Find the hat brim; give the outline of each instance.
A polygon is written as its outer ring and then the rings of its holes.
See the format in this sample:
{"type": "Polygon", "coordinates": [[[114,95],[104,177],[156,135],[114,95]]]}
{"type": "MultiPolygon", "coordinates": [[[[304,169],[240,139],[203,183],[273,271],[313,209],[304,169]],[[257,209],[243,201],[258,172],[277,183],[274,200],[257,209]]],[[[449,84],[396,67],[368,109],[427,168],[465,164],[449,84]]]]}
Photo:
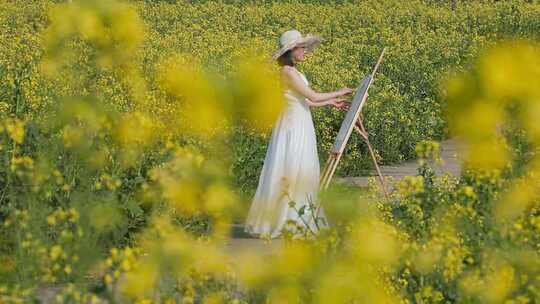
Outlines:
{"type": "Polygon", "coordinates": [[[314,35],[309,34],[304,37],[302,37],[291,42],[285,45],[275,52],[272,58],[275,60],[285,53],[286,52],[296,47],[300,46],[304,46],[306,49],[306,51],[311,52],[322,42],[322,38],[314,35]]]}

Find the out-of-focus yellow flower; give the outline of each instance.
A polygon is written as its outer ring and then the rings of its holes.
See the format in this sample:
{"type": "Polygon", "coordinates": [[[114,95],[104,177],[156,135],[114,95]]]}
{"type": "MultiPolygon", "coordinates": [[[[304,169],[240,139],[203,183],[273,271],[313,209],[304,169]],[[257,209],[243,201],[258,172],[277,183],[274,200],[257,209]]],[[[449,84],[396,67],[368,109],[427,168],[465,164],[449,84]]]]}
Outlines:
{"type": "MultiPolygon", "coordinates": [[[[367,268],[353,268],[348,264],[355,261],[346,258],[346,260],[336,263],[331,270],[324,275],[320,277],[317,287],[314,293],[314,299],[313,303],[321,304],[330,303],[349,303],[354,299],[364,303],[400,303],[397,297],[392,295],[384,289],[382,283],[374,272],[370,272],[367,268]]],[[[363,266],[369,267],[367,264],[363,266]]]]}
{"type": "Polygon", "coordinates": [[[110,274],[106,274],[104,278],[105,285],[106,284],[108,285],[112,284],[113,280],[112,276],[110,274]]]}
{"type": "Polygon", "coordinates": [[[518,180],[516,180],[514,184],[510,186],[510,189],[505,193],[502,196],[496,203],[494,212],[496,219],[502,222],[509,220],[514,219],[521,214],[528,208],[533,205],[538,196],[538,184],[540,180],[540,175],[536,178],[525,178],[518,180]]]}
{"type": "Polygon", "coordinates": [[[61,189],[66,192],[69,192],[71,190],[71,186],[69,184],[66,184],[62,185],[61,189]]]}
{"type": "Polygon", "coordinates": [[[53,225],[57,224],[56,223],[56,219],[54,215],[52,214],[50,215],[48,215],[47,218],[47,223],[52,226],[53,225]]]}
{"type": "Polygon", "coordinates": [[[490,48],[478,61],[472,72],[451,79],[448,83],[448,117],[451,130],[464,141],[464,154],[466,161],[471,167],[484,169],[497,168],[503,168],[511,158],[500,129],[505,126],[511,116],[507,111],[507,107],[519,108],[518,117],[523,119],[523,125],[526,129],[526,133],[535,141],[533,145],[537,145],[536,139],[540,139],[537,124],[537,117],[530,114],[538,111],[538,98],[540,98],[540,89],[536,86],[528,84],[530,79],[538,79],[540,75],[540,46],[522,41],[512,41],[490,48]]]}
{"type": "Polygon", "coordinates": [[[204,199],[205,207],[207,211],[213,214],[218,214],[224,211],[230,210],[234,206],[237,201],[237,198],[230,188],[222,184],[217,183],[210,186],[207,190],[205,194],[204,199]]]}
{"type": "Polygon", "coordinates": [[[63,251],[61,247],[58,245],[54,245],[50,250],[50,257],[53,261],[59,258],[61,255],[63,251]]]}
{"type": "Polygon", "coordinates": [[[4,121],[4,126],[10,138],[14,141],[19,144],[22,144],[24,140],[25,130],[24,126],[24,122],[18,119],[14,118],[9,118],[4,121]]]}
{"type": "Polygon", "coordinates": [[[12,164],[16,166],[21,166],[29,169],[33,169],[34,167],[34,161],[31,157],[27,156],[16,157],[15,155],[12,160],[12,164]]]}
{"type": "Polygon", "coordinates": [[[178,112],[179,117],[176,117],[177,124],[172,127],[178,127],[185,131],[185,132],[201,136],[207,136],[223,134],[228,124],[228,120],[229,116],[226,103],[222,101],[226,96],[220,97],[215,88],[196,64],[191,60],[183,58],[175,58],[164,64],[160,74],[160,82],[164,89],[171,94],[181,100],[181,111],[178,112]]]}
{"type": "Polygon", "coordinates": [[[113,66],[125,66],[134,53],[136,49],[144,39],[144,25],[136,12],[131,6],[117,1],[98,0],[96,1],[87,1],[58,5],[52,8],[50,15],[51,23],[45,33],[45,46],[48,51],[44,67],[51,73],[57,72],[58,66],[55,62],[62,53],[62,43],[74,36],[79,36],[84,40],[94,45],[97,50],[97,62],[104,68],[109,68],[113,66]]]}
{"type": "Polygon", "coordinates": [[[128,271],[131,270],[132,266],[131,268],[131,263],[127,260],[123,260],[121,265],[121,269],[124,271],[128,271]]]}
{"type": "Polygon", "coordinates": [[[351,245],[351,254],[357,257],[358,262],[363,262],[387,264],[391,264],[397,261],[400,255],[401,246],[394,227],[377,220],[368,220],[368,221],[358,223],[351,234],[351,238],[349,241],[351,245]]]}
{"type": "Polygon", "coordinates": [[[205,297],[202,303],[205,304],[218,304],[227,303],[224,298],[222,294],[216,293],[211,293],[211,294],[205,297]]]}
{"type": "Polygon", "coordinates": [[[540,62],[538,45],[534,45],[525,41],[518,40],[490,49],[479,61],[479,70],[483,88],[486,88],[485,92],[489,98],[500,99],[511,98],[519,96],[522,97],[538,96],[540,93],[540,88],[534,85],[530,85],[530,80],[540,78],[540,67],[538,63],[540,62]]]}
{"type": "Polygon", "coordinates": [[[473,188],[470,186],[466,186],[462,188],[463,194],[468,197],[471,198],[475,199],[477,197],[475,193],[473,188]]]}
{"type": "Polygon", "coordinates": [[[423,274],[427,274],[433,270],[441,258],[442,256],[442,247],[438,244],[429,244],[429,246],[426,246],[420,250],[414,260],[414,266],[416,270],[423,274]]]}
{"type": "Polygon", "coordinates": [[[142,298],[148,295],[152,294],[152,290],[154,289],[158,274],[155,263],[147,262],[142,261],[138,266],[137,270],[131,272],[126,274],[125,280],[120,283],[120,288],[124,294],[131,298],[138,299],[142,298]]]}
{"type": "Polygon", "coordinates": [[[111,248],[110,252],[112,257],[112,258],[116,258],[118,254],[118,249],[116,248],[111,248]]]}
{"type": "Polygon", "coordinates": [[[260,130],[265,131],[271,127],[275,122],[279,113],[285,105],[283,86],[281,85],[279,75],[276,70],[265,61],[254,54],[245,54],[246,58],[250,58],[249,60],[240,62],[238,68],[233,76],[233,91],[235,112],[250,125],[254,126],[260,130]]]}
{"type": "Polygon", "coordinates": [[[396,184],[396,187],[399,193],[403,195],[409,195],[416,194],[424,192],[424,180],[422,176],[406,176],[396,184]]]}
{"type": "Polygon", "coordinates": [[[63,128],[62,133],[62,138],[65,146],[69,148],[73,147],[77,147],[81,145],[81,143],[86,142],[87,142],[88,138],[85,138],[84,133],[80,128],[74,127],[70,125],[67,125],[63,128]]]}
{"type": "Polygon", "coordinates": [[[315,262],[316,257],[314,248],[303,243],[297,242],[299,243],[293,243],[286,246],[280,251],[278,256],[276,265],[274,265],[273,270],[278,273],[285,276],[288,275],[293,275],[309,271],[309,269],[313,262],[315,262]]]}
{"type": "Polygon", "coordinates": [[[79,218],[79,214],[77,210],[73,208],[71,208],[68,210],[69,214],[69,221],[72,222],[76,222],[79,218]]]}
{"type": "Polygon", "coordinates": [[[159,138],[155,132],[155,126],[151,119],[145,114],[141,112],[133,112],[124,114],[120,121],[116,131],[116,140],[123,145],[129,148],[136,148],[143,147],[152,143],[159,138]]]}

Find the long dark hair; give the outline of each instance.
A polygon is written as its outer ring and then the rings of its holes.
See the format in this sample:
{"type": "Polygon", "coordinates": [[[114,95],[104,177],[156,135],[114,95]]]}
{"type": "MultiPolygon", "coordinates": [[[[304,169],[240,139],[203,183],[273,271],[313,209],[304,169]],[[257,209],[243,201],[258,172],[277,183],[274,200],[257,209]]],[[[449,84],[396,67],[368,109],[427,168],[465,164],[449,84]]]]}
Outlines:
{"type": "Polygon", "coordinates": [[[286,66],[284,65],[291,66],[295,66],[293,59],[292,52],[292,50],[289,50],[287,51],[279,57],[277,59],[278,64],[281,66],[286,66]]]}

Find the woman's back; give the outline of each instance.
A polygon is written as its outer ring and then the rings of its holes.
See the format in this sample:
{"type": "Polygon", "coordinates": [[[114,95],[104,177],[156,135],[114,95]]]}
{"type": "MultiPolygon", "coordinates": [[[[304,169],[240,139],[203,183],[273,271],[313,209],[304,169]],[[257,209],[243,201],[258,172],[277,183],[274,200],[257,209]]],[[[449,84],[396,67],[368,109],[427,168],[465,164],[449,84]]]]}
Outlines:
{"type": "MultiPolygon", "coordinates": [[[[286,100],[290,106],[296,106],[300,104],[304,107],[309,110],[309,107],[305,100],[306,98],[300,94],[300,93],[293,89],[289,87],[287,87],[284,92],[284,97],[285,95],[286,100]]],[[[294,72],[299,74],[304,81],[307,86],[309,86],[309,83],[305,75],[293,67],[288,67],[288,68],[294,70],[294,72]]],[[[282,68],[287,68],[286,66],[282,68]]]]}

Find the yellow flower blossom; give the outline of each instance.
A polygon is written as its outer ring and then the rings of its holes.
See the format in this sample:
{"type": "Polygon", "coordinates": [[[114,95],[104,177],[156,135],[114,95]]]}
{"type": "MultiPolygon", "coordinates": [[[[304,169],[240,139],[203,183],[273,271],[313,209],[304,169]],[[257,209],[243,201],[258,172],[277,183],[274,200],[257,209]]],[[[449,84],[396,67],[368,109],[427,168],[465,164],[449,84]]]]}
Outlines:
{"type": "Polygon", "coordinates": [[[4,121],[4,126],[10,138],[17,143],[20,144],[24,141],[25,130],[24,127],[24,122],[18,119],[14,118],[11,118],[4,121]]]}

